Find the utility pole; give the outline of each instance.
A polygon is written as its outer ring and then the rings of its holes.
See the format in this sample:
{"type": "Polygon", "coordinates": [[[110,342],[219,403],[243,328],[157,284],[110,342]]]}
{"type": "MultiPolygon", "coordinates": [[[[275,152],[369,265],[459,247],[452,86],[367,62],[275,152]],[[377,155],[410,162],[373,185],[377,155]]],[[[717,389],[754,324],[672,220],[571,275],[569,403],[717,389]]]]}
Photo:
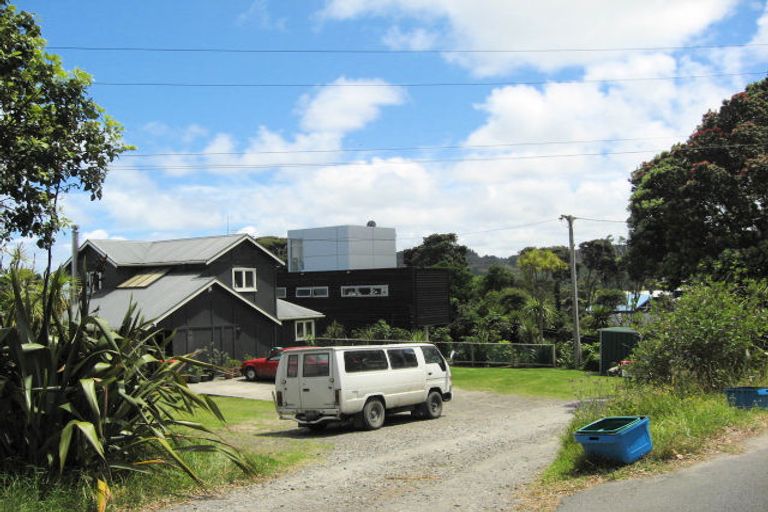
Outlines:
{"type": "MultiPolygon", "coordinates": [[[[70,306],[73,319],[77,309],[78,298],[77,293],[78,264],[79,240],[79,228],[77,225],[73,225],[71,231],[71,249],[72,253],[71,258],[71,273],[70,296],[70,306]]],[[[85,280],[86,276],[82,276],[82,287],[86,286],[85,280]]]]}
{"type": "Polygon", "coordinates": [[[576,262],[574,242],[573,225],[575,217],[571,215],[561,215],[560,219],[568,220],[569,230],[570,261],[573,298],[572,302],[574,329],[574,361],[576,368],[579,368],[581,363],[581,348],[580,337],[579,314],[576,262]]]}

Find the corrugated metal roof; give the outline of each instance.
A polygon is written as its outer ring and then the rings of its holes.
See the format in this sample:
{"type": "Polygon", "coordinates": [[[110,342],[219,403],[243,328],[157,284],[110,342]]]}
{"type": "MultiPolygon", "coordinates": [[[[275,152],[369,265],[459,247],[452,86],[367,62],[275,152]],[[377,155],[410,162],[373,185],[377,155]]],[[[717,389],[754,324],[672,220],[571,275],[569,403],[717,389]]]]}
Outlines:
{"type": "Polygon", "coordinates": [[[248,240],[282,265],[283,262],[262,246],[256,242],[254,238],[245,234],[215,236],[169,240],[147,241],[116,240],[112,239],[96,240],[88,240],[86,244],[90,243],[98,251],[106,255],[116,266],[140,266],[182,264],[206,264],[213,260],[239,243],[248,240]]]}
{"type": "Polygon", "coordinates": [[[116,327],[120,325],[131,302],[138,304],[141,315],[147,320],[160,321],[211,286],[219,286],[260,313],[274,322],[280,324],[279,320],[230,289],[215,278],[200,276],[196,273],[172,273],[164,276],[145,288],[119,288],[111,291],[102,296],[93,297],[90,303],[92,312],[108,321],[112,326],[116,327]]]}
{"type": "Polygon", "coordinates": [[[321,313],[281,299],[277,299],[277,315],[279,320],[309,319],[318,318],[323,318],[325,315],[321,313]]]}
{"type": "Polygon", "coordinates": [[[133,288],[115,289],[102,296],[93,297],[90,303],[92,311],[115,327],[119,326],[131,302],[138,304],[141,315],[148,320],[154,320],[165,315],[179,305],[183,303],[202,289],[213,284],[216,279],[209,277],[201,277],[196,273],[181,273],[179,274],[169,274],[158,280],[148,287],[137,289],[133,288]]]}

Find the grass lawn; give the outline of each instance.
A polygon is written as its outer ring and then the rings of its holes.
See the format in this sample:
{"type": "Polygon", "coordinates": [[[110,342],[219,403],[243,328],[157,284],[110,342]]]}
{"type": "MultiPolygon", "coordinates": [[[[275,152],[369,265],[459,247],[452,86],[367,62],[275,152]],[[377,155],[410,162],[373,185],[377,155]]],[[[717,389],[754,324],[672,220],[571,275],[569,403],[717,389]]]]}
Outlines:
{"type": "MultiPolygon", "coordinates": [[[[262,434],[284,428],[290,424],[278,420],[272,402],[216,397],[216,402],[229,423],[222,424],[210,414],[200,414],[193,419],[210,428],[248,458],[257,469],[257,474],[252,477],[245,476],[228,458],[216,453],[188,452],[184,454],[184,459],[205,483],[209,491],[223,486],[241,483],[271,475],[285,469],[323,455],[328,445],[311,439],[294,439],[262,434]]],[[[93,509],[92,484],[75,479],[50,483],[43,475],[12,476],[0,474],[0,512],[42,512],[68,510],[89,510],[93,509]]],[[[112,483],[111,490],[113,497],[108,510],[138,510],[151,503],[177,500],[191,494],[204,492],[186,474],[160,467],[149,474],[127,474],[112,483]]]]}
{"type": "Polygon", "coordinates": [[[620,379],[598,376],[575,370],[548,368],[476,368],[452,367],[453,384],[460,389],[483,391],[488,391],[505,394],[516,394],[567,399],[574,399],[592,396],[601,396],[611,393],[620,379]]]}

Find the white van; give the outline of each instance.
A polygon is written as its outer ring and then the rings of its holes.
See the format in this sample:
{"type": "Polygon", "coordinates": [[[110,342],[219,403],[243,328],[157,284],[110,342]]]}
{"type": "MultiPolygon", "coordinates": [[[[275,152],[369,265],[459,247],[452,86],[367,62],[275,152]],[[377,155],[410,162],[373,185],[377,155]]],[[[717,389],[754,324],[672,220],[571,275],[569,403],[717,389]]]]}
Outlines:
{"type": "Polygon", "coordinates": [[[441,415],[443,402],[452,398],[452,386],[450,368],[435,345],[420,343],[407,344],[288,348],[283,353],[276,372],[275,406],[281,419],[294,419],[301,425],[318,431],[331,421],[353,420],[358,426],[371,430],[381,428],[387,413],[411,411],[415,417],[436,418],[441,415]]]}

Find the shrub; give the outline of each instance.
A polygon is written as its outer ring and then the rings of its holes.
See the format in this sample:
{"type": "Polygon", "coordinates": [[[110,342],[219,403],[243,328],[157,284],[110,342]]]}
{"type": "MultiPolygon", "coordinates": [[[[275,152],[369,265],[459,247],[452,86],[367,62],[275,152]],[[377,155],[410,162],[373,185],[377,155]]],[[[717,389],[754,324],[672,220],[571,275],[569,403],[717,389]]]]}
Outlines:
{"type": "Polygon", "coordinates": [[[740,288],[721,282],[706,282],[689,287],[671,311],[655,311],[651,321],[640,329],[643,339],[633,351],[633,375],[641,381],[666,384],[682,387],[693,385],[705,390],[717,390],[740,381],[753,379],[763,374],[767,360],[763,339],[768,330],[768,313],[766,309],[766,283],[752,283],[740,288]]]}
{"type": "Polygon", "coordinates": [[[52,473],[73,469],[98,478],[107,478],[113,471],[149,469],[157,464],[176,467],[198,480],[179,453],[186,450],[207,451],[219,449],[247,471],[248,465],[240,456],[217,441],[203,442],[191,433],[195,430],[209,432],[202,424],[177,419],[177,414],[205,410],[224,420],[215,403],[207,397],[197,395],[188,389],[179,371],[181,366],[203,364],[183,355],[166,361],[158,333],[130,307],[117,331],[89,311],[84,292],[77,318],[66,319],[52,304],[63,296],[60,271],[53,275],[48,290],[35,296],[28,294],[19,277],[22,273],[17,265],[7,273],[13,297],[13,316],[4,318],[0,333],[0,457],[8,469],[26,467],[44,468],[52,473]]]}

